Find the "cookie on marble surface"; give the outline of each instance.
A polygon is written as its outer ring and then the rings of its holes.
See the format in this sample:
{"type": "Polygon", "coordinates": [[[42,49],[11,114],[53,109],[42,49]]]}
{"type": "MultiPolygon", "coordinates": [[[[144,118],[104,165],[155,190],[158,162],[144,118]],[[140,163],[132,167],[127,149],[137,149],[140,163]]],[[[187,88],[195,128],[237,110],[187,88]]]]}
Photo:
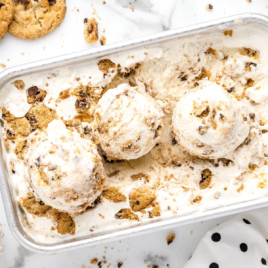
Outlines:
{"type": "Polygon", "coordinates": [[[84,21],[85,26],[84,31],[84,37],[86,42],[92,44],[90,43],[95,43],[98,39],[98,24],[95,18],[89,18],[91,19],[85,18],[84,21]]]}
{"type": "Polygon", "coordinates": [[[0,39],[2,39],[4,37],[8,30],[8,27],[12,20],[14,15],[14,8],[12,0],[0,0],[0,39]]]}
{"type": "Polygon", "coordinates": [[[36,39],[45,36],[59,26],[63,20],[65,16],[66,11],[65,0],[13,0],[15,12],[14,13],[14,17],[9,27],[9,31],[13,36],[24,39],[36,39]]]}

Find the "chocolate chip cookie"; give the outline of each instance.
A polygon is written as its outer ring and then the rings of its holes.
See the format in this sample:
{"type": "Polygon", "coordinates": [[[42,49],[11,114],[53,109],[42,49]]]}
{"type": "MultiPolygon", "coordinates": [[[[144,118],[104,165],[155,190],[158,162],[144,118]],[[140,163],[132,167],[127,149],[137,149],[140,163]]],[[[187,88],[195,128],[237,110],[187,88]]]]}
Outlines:
{"type": "Polygon", "coordinates": [[[12,0],[0,0],[0,39],[2,39],[5,35],[8,30],[8,27],[12,20],[14,15],[14,8],[12,0]]]}
{"type": "Polygon", "coordinates": [[[9,27],[9,31],[13,36],[24,39],[36,39],[42,37],[46,35],[58,27],[63,20],[65,16],[66,11],[65,0],[13,0],[14,6],[15,11],[13,20],[9,27]]]}

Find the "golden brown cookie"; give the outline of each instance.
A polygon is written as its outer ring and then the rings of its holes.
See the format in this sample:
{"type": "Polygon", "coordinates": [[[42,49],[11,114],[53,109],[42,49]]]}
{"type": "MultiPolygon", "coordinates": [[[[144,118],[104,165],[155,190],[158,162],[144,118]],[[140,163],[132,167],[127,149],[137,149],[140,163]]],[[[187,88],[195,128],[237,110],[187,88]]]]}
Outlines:
{"type": "Polygon", "coordinates": [[[153,190],[152,190],[148,187],[147,187],[144,186],[139,188],[133,189],[129,195],[130,206],[131,206],[132,211],[139,211],[145,208],[151,204],[156,198],[156,196],[153,190]]]}
{"type": "Polygon", "coordinates": [[[95,43],[98,39],[98,24],[95,18],[89,18],[91,19],[85,18],[84,21],[85,26],[84,31],[84,37],[86,42],[92,44],[90,43],[95,43]]]}
{"type": "Polygon", "coordinates": [[[15,11],[13,20],[9,27],[9,31],[13,36],[24,39],[36,39],[42,37],[46,35],[58,27],[63,20],[65,16],[66,11],[65,0],[13,0],[14,6],[15,11]]]}
{"type": "Polygon", "coordinates": [[[56,112],[53,110],[43,105],[41,106],[32,107],[28,113],[26,114],[26,118],[28,119],[30,123],[33,128],[38,128],[42,129],[47,127],[49,123],[55,119],[56,119],[56,112]]]}
{"type": "Polygon", "coordinates": [[[14,8],[12,0],[0,0],[0,39],[2,39],[5,35],[8,30],[8,27],[12,20],[14,15],[14,8]]]}

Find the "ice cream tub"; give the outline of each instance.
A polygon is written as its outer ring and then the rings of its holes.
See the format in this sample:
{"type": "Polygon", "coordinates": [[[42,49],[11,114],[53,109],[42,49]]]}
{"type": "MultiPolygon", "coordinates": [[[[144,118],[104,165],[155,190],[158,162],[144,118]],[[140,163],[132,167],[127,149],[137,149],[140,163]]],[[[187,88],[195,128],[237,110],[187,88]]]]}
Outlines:
{"type": "MultiPolygon", "coordinates": [[[[7,84],[21,77],[36,77],[41,73],[50,72],[52,77],[49,83],[52,84],[53,76],[57,77],[57,72],[61,73],[63,78],[69,74],[70,70],[74,70],[78,66],[82,66],[81,73],[85,72],[87,62],[95,61],[97,62],[103,59],[108,58],[120,65],[122,73],[127,71],[128,67],[122,64],[122,58],[126,53],[131,52],[125,60],[130,66],[133,63],[142,61],[152,53],[156,57],[161,58],[162,52],[158,50],[158,46],[169,44],[167,51],[171,49],[172,43],[185,38],[189,40],[192,38],[221,34],[223,36],[225,45],[235,46],[236,45],[244,49],[247,53],[251,53],[252,59],[256,56],[251,50],[247,50],[248,46],[255,46],[254,42],[260,43],[258,38],[261,38],[262,33],[268,34],[268,18],[262,15],[254,14],[242,14],[235,16],[174,30],[167,31],[162,33],[106,46],[100,48],[84,51],[14,67],[7,69],[0,74],[0,85],[2,98],[6,97],[4,92],[7,84]],[[252,35],[252,37],[247,39],[244,33],[243,39],[234,44],[232,38],[233,30],[236,34],[236,40],[239,40],[240,29],[245,32],[246,28],[256,29],[252,35]],[[145,50],[152,46],[152,50],[145,50]],[[140,48],[142,52],[136,53],[140,48]]],[[[183,210],[179,213],[175,212],[168,212],[165,217],[156,217],[152,216],[152,210],[149,214],[149,220],[139,221],[131,221],[131,224],[123,224],[112,225],[108,228],[104,228],[94,232],[88,226],[89,231],[76,236],[68,236],[63,239],[48,240],[42,239],[42,236],[35,236],[27,232],[27,228],[22,224],[22,211],[17,201],[17,197],[10,176],[10,163],[6,162],[3,138],[1,136],[1,173],[0,184],[2,196],[9,225],[11,231],[17,240],[25,247],[35,252],[45,254],[53,254],[97,244],[131,237],[191,223],[237,213],[244,211],[263,207],[268,204],[268,194],[265,190],[267,181],[258,182],[260,186],[254,197],[253,193],[249,198],[234,199],[230,199],[226,196],[227,201],[222,203],[217,201],[212,205],[214,199],[207,199],[204,194],[203,200],[206,200],[206,206],[202,206],[201,198],[197,196],[193,199],[192,203],[199,203],[192,211],[183,210]]],[[[252,81],[247,77],[248,81],[241,81],[241,83],[249,83],[246,93],[253,104],[259,103],[265,94],[261,89],[261,84],[257,94],[250,86],[252,81]]],[[[143,99],[129,88],[123,85],[118,90],[118,92],[126,92],[128,89],[127,97],[132,96],[137,99],[137,103],[133,105],[134,109],[136,105],[143,103],[143,99]]],[[[235,130],[241,134],[243,141],[248,134],[247,122],[251,119],[246,117],[238,124],[243,124],[242,128],[235,130]]],[[[16,117],[20,117],[25,107],[16,102],[7,104],[9,108],[17,113],[16,117]]],[[[99,77],[99,73],[94,73],[92,68],[92,77],[81,78],[77,79],[79,75],[75,72],[69,76],[78,83],[82,83],[93,77],[99,77]]],[[[70,109],[66,113],[63,106],[62,111],[58,108],[58,113],[66,122],[75,112],[70,109]]],[[[219,145],[212,158],[220,157],[223,151],[227,155],[229,148],[224,144],[224,148],[219,145]]],[[[109,74],[101,75],[101,80],[91,81],[92,84],[105,83],[110,79],[109,74]]],[[[242,191],[247,189],[246,185],[242,185],[238,179],[234,184],[237,185],[236,190],[238,194],[242,191]]],[[[50,226],[46,218],[41,218],[38,223],[28,220],[29,225],[33,224],[46,225],[50,226]]],[[[199,74],[195,74],[195,83],[201,80],[208,75],[208,71],[199,74]]],[[[191,76],[181,72],[177,74],[182,83],[191,76]]],[[[226,81],[226,89],[229,93],[233,91],[232,81],[226,81]]],[[[253,59],[247,66],[253,73],[255,70],[256,64],[253,59]]],[[[171,182],[177,175],[175,169],[169,169],[170,178],[171,182]]],[[[227,59],[222,53],[218,53],[216,57],[225,62],[233,59],[227,59]]],[[[201,146],[198,151],[193,151],[193,154],[201,152],[205,160],[207,152],[203,151],[201,146]]],[[[229,99],[227,92],[223,93],[220,88],[218,96],[229,99]]],[[[237,56],[241,62],[247,64],[242,52],[237,56]]],[[[205,55],[211,54],[213,57],[214,50],[206,47],[205,55]]],[[[208,79],[204,79],[207,95],[210,94],[210,85],[206,85],[208,79]]],[[[157,111],[157,117],[156,121],[160,123],[161,112],[158,113],[157,108],[153,107],[152,110],[157,111]]],[[[164,106],[163,102],[159,101],[159,105],[168,113],[169,106],[164,106]]],[[[244,71],[244,66],[242,67],[237,64],[235,71],[240,72],[244,71]]],[[[103,110],[100,109],[100,114],[105,112],[105,97],[103,100],[103,110]]],[[[112,171],[108,177],[114,177],[119,171],[112,171]]],[[[234,140],[232,146],[237,147],[240,141],[234,140]]],[[[219,193],[214,193],[212,198],[219,199],[219,193]]],[[[138,162],[130,162],[134,170],[138,162]]],[[[52,104],[46,98],[46,104],[49,108],[52,104]]],[[[113,209],[120,209],[119,204],[114,204],[113,209]]],[[[71,212],[80,212],[83,210],[74,210],[67,207],[71,212]]],[[[220,101],[216,93],[213,101],[220,101]]],[[[148,144],[148,152],[155,145],[148,144]]],[[[55,107],[60,107],[60,102],[54,102],[55,107]]],[[[181,114],[180,108],[176,108],[176,113],[181,114]]],[[[139,79],[145,79],[143,74],[140,74],[139,79]]],[[[106,217],[97,213],[102,220],[106,217]]],[[[186,148],[190,144],[186,141],[184,145],[186,148]]],[[[239,113],[239,109],[235,107],[235,113],[239,113]]],[[[255,117],[249,112],[252,121],[255,117]]],[[[187,192],[188,188],[185,186],[183,191],[187,192]]],[[[213,169],[217,165],[212,161],[214,166],[210,168],[213,169]]],[[[173,139],[174,146],[177,142],[176,139],[173,139]]],[[[222,161],[224,166],[230,164],[222,161]]],[[[150,58],[148,58],[148,64],[151,65],[150,58]]],[[[188,55],[183,55],[187,61],[188,55]]],[[[221,115],[218,120],[224,120],[221,115]]],[[[198,131],[208,131],[202,128],[198,131]]],[[[114,97],[111,94],[107,99],[114,97]]],[[[263,133],[267,132],[264,126],[263,133]]],[[[48,139],[44,139],[44,144],[46,143],[48,139]]],[[[116,151],[111,150],[110,155],[116,151]]],[[[182,129],[180,124],[177,129],[182,129]]],[[[35,187],[33,191],[39,191],[35,187]]],[[[234,67],[231,62],[230,68],[234,67]]],[[[184,124],[183,120],[178,123],[184,124]]],[[[255,166],[251,165],[252,171],[255,166]]],[[[216,107],[221,111],[224,109],[216,107]]],[[[224,123],[222,128],[226,129],[224,123]]],[[[189,200],[184,201],[179,199],[182,203],[189,200]]],[[[118,213],[117,219],[121,217],[118,213]]],[[[101,219],[95,224],[98,225],[101,219]]],[[[162,79],[167,79],[163,75],[162,79]]],[[[21,97],[19,93],[18,101],[21,97]]],[[[218,126],[221,121],[217,121],[218,126]]],[[[173,127],[178,125],[173,123],[173,127]]],[[[186,135],[186,140],[190,135],[186,135]]],[[[120,155],[120,150],[116,156],[120,155]]],[[[165,200],[161,203],[165,205],[165,200]]],[[[214,135],[212,130],[211,137],[214,135]]],[[[200,100],[203,97],[201,93],[200,100]]],[[[184,102],[188,101],[186,97],[184,102]]],[[[202,86],[202,82],[198,83],[202,86]]],[[[233,102],[230,107],[232,109],[233,102]]],[[[142,142],[142,138],[138,140],[142,142]]],[[[135,218],[135,214],[131,215],[135,218]]]]}

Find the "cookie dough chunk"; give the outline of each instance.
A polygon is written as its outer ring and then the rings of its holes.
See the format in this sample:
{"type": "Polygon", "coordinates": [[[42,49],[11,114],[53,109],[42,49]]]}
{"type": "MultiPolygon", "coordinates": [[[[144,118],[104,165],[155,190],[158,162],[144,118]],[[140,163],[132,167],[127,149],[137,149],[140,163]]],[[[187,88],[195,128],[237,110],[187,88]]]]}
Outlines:
{"type": "Polygon", "coordinates": [[[32,104],[36,102],[42,102],[46,96],[47,92],[44,90],[37,88],[39,87],[34,86],[27,89],[27,102],[30,104],[32,104]]]}
{"type": "Polygon", "coordinates": [[[98,39],[98,24],[94,17],[89,19],[87,18],[85,18],[84,21],[85,26],[84,31],[84,37],[86,42],[90,44],[93,43],[95,43],[98,39]]]}
{"type": "Polygon", "coordinates": [[[32,107],[28,113],[27,112],[26,117],[29,121],[32,127],[36,129],[37,128],[38,128],[42,129],[47,127],[49,123],[55,119],[56,117],[56,112],[53,110],[45,106],[35,106],[37,107],[32,107]]]}
{"type": "Polygon", "coordinates": [[[153,190],[152,190],[148,187],[141,187],[132,190],[129,196],[130,204],[132,211],[139,211],[145,208],[151,204],[156,198],[156,196],[153,190]]]}
{"type": "Polygon", "coordinates": [[[14,15],[14,8],[12,0],[0,0],[0,39],[2,39],[5,35],[8,30],[8,27],[12,20],[14,15]]]}
{"type": "Polygon", "coordinates": [[[63,20],[65,16],[66,11],[65,0],[27,0],[13,0],[15,11],[14,17],[9,27],[9,31],[13,36],[24,39],[36,39],[42,37],[46,35],[58,27],[63,20]]]}

